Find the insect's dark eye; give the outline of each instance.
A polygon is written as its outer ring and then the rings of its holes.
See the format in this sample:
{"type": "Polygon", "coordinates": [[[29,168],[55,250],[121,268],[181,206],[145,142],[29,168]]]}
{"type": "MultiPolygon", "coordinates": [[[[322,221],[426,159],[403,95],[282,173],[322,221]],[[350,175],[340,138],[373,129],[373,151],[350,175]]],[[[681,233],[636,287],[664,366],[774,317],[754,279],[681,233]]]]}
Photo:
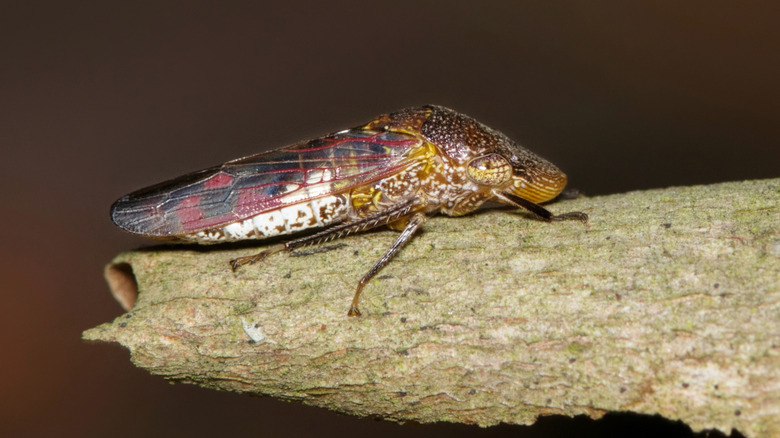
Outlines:
{"type": "Polygon", "coordinates": [[[473,182],[484,185],[497,186],[508,182],[512,176],[512,167],[508,160],[502,156],[497,154],[491,154],[476,158],[470,161],[467,166],[467,175],[473,182]]]}

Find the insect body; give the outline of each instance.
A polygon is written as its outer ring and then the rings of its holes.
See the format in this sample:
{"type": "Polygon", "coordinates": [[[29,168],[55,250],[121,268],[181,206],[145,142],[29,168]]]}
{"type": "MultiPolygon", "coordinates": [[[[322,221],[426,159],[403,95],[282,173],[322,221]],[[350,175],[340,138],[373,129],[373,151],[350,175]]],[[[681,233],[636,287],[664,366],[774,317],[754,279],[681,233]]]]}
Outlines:
{"type": "Polygon", "coordinates": [[[112,222],[126,231],[154,238],[203,243],[215,243],[286,235],[313,228],[322,228],[319,232],[273,246],[253,256],[231,260],[233,269],[262,260],[271,253],[325,242],[348,234],[386,225],[401,232],[396,241],[359,282],[348,315],[360,315],[357,305],[363,287],[409,240],[430,214],[438,212],[453,216],[471,213],[487,200],[524,208],[547,221],[575,219],[587,223],[586,213],[576,212],[555,215],[538,204],[556,197],[563,189],[568,179],[557,167],[514,142],[504,135],[466,116],[440,106],[422,106],[380,116],[365,125],[280,149],[243,158],[174,179],[130,194],[117,200],[111,208],[112,222]]]}

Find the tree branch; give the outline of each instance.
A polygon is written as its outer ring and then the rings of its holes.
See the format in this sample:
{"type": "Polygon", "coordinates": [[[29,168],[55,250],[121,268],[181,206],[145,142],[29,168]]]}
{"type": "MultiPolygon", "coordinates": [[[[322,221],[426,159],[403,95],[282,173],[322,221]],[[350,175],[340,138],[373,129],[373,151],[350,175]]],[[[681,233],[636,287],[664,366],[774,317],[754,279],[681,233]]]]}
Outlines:
{"type": "Polygon", "coordinates": [[[591,215],[590,228],[576,222],[544,223],[512,210],[492,210],[461,218],[436,217],[366,288],[360,304],[365,316],[351,319],[345,315],[358,280],[391,244],[397,233],[384,231],[347,237],[337,249],[296,257],[281,253],[232,273],[228,260],[259,251],[257,247],[225,248],[160,247],[120,254],[106,269],[113,294],[131,310],[113,321],[84,332],[84,339],[119,343],[130,349],[132,362],[154,374],[215,389],[263,394],[363,416],[372,415],[398,421],[532,424],[540,414],[585,415],[597,418],[610,411],[629,411],[683,420],[695,430],[715,428],[728,433],[734,427],[749,436],[780,436],[780,179],[637,192],[559,202],[549,207],[556,213],[580,209],[591,215]]]}

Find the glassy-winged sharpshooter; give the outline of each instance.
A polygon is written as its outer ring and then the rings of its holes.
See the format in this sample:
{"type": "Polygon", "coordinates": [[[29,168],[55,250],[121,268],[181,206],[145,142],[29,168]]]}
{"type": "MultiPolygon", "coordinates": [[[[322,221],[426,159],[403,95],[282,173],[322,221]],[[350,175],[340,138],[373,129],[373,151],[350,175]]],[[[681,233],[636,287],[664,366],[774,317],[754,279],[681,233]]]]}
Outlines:
{"type": "Polygon", "coordinates": [[[384,255],[359,281],[348,315],[359,316],[358,302],[362,289],[413,235],[431,214],[438,212],[455,217],[469,213],[488,200],[526,209],[545,221],[577,220],[587,223],[588,216],[580,211],[556,215],[538,204],[556,197],[564,188],[567,178],[557,167],[494,130],[469,117],[440,106],[422,106],[380,116],[364,125],[284,148],[231,161],[219,166],[196,172],[134,192],[117,200],[110,209],[113,222],[125,231],[153,238],[206,244],[286,235],[313,228],[322,228],[317,232],[273,246],[255,255],[231,260],[233,269],[262,260],[271,253],[321,243],[350,234],[386,225],[402,233],[384,255]]]}

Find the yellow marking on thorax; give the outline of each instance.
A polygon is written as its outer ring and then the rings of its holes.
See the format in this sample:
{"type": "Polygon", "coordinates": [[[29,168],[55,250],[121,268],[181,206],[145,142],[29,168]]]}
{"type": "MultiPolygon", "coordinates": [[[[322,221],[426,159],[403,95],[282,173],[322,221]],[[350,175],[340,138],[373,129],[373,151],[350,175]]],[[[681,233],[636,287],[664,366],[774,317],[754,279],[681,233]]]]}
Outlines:
{"type": "Polygon", "coordinates": [[[350,197],[353,207],[358,210],[365,208],[369,204],[375,208],[378,208],[382,193],[378,188],[373,185],[369,186],[366,186],[354,189],[350,195],[350,197]]]}
{"type": "Polygon", "coordinates": [[[419,175],[420,179],[426,179],[433,172],[440,172],[443,165],[441,161],[435,158],[441,155],[435,145],[426,141],[416,154],[421,156],[414,157],[424,162],[424,166],[420,170],[419,175]]]}
{"type": "Polygon", "coordinates": [[[402,170],[396,174],[387,176],[370,184],[353,189],[350,194],[350,200],[354,209],[359,216],[365,216],[383,209],[397,202],[407,201],[409,197],[415,195],[423,183],[442,169],[442,164],[438,156],[439,152],[435,145],[428,142],[423,142],[420,146],[411,151],[405,159],[409,164],[402,170]]]}

